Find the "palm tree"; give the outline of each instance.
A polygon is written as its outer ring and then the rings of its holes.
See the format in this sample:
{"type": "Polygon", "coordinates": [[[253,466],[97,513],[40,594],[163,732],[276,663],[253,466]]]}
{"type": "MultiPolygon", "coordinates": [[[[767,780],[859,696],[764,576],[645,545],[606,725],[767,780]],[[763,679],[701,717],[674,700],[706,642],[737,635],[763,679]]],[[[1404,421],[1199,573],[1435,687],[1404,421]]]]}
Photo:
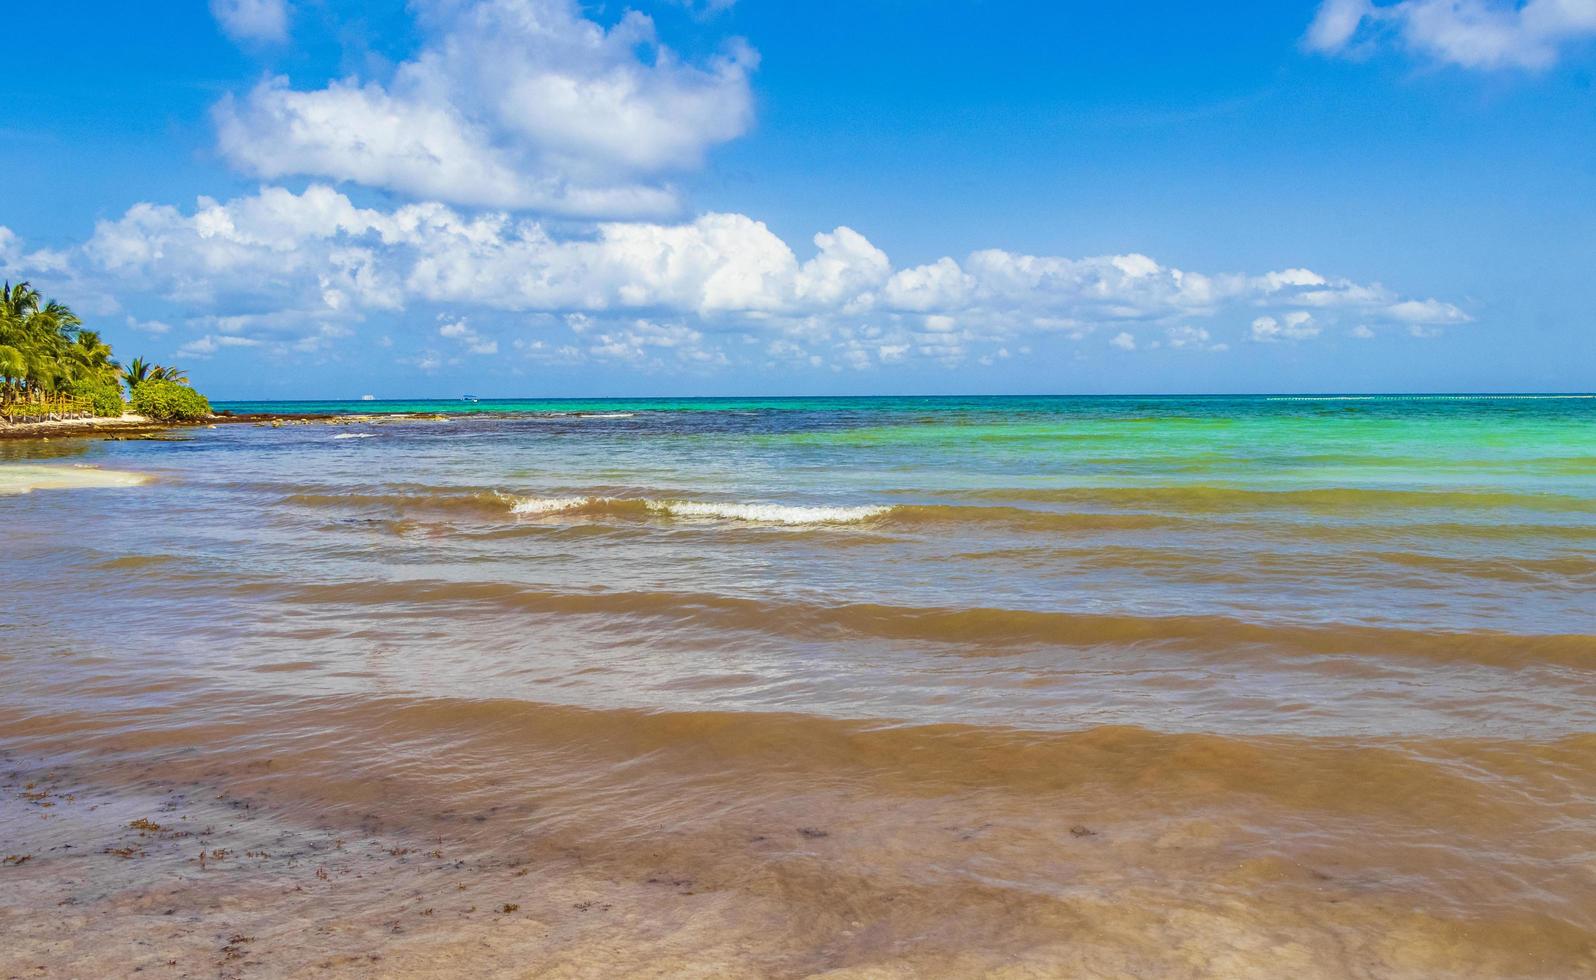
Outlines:
{"type": "Polygon", "coordinates": [[[81,318],[65,305],[45,298],[28,282],[5,282],[0,287],[0,416],[28,418],[94,410],[109,411],[120,406],[120,384],[125,382],[130,393],[146,380],[159,379],[187,384],[187,372],[173,365],[160,365],[137,357],[124,366],[114,359],[111,348],[96,330],[85,329],[81,318]]]}
{"type": "Polygon", "coordinates": [[[121,369],[121,379],[127,383],[130,390],[146,380],[163,380],[183,384],[188,384],[188,377],[185,370],[172,365],[162,365],[139,358],[134,358],[127,366],[121,369]]]}
{"type": "Polygon", "coordinates": [[[32,407],[25,415],[50,414],[77,409],[73,390],[82,381],[115,381],[115,361],[111,359],[111,350],[95,332],[82,330],[82,320],[68,307],[53,300],[46,300],[28,282],[6,283],[0,287],[0,406],[6,406],[8,416],[17,413],[8,407],[20,402],[32,407]]]}
{"type": "Polygon", "coordinates": [[[73,360],[84,373],[97,380],[116,382],[120,380],[120,369],[118,364],[112,357],[112,351],[109,345],[104,343],[96,331],[79,329],[71,353],[73,360]]]}
{"type": "Polygon", "coordinates": [[[159,369],[158,365],[147,362],[142,357],[135,357],[122,369],[121,376],[130,392],[144,381],[154,376],[152,372],[159,369]]]}
{"type": "Polygon", "coordinates": [[[20,281],[14,287],[8,280],[0,291],[0,317],[22,319],[38,309],[40,304],[40,294],[32,288],[30,282],[20,281]]]}
{"type": "Polygon", "coordinates": [[[8,344],[0,344],[0,384],[8,389],[13,379],[20,378],[26,375],[28,362],[26,355],[16,346],[8,344]]]}
{"type": "Polygon", "coordinates": [[[64,333],[74,325],[75,317],[58,304],[42,304],[40,294],[26,282],[11,284],[8,280],[0,290],[0,403],[8,404],[20,400],[35,401],[58,377],[57,357],[68,341],[64,333]]]}
{"type": "Polygon", "coordinates": [[[170,365],[163,366],[157,365],[151,368],[150,377],[154,379],[165,380],[180,384],[188,384],[188,378],[186,370],[170,365]]]}

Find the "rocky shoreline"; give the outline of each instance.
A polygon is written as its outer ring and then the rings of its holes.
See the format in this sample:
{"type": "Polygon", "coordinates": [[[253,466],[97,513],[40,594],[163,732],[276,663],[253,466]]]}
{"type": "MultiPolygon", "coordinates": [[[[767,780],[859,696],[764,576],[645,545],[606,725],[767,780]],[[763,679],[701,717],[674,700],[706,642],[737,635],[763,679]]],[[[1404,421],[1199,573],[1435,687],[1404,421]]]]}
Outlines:
{"type": "Polygon", "coordinates": [[[21,423],[0,423],[0,439],[47,439],[61,437],[149,437],[177,428],[212,427],[222,424],[252,423],[266,425],[305,424],[316,422],[340,425],[346,417],[320,415],[247,414],[217,414],[196,422],[157,422],[140,415],[125,414],[117,418],[84,418],[21,423]]]}

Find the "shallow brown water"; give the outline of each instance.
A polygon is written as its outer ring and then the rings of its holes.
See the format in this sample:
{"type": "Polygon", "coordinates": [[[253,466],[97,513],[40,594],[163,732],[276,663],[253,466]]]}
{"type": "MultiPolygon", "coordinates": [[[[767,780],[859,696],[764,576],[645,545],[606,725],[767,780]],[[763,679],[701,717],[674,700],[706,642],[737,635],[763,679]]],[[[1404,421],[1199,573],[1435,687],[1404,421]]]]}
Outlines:
{"type": "Polygon", "coordinates": [[[16,573],[0,613],[0,855],[27,859],[0,865],[0,973],[228,975],[781,976],[1596,976],[1596,450],[1586,414],[1434,409],[1351,419],[1243,404],[1081,410],[1066,403],[1025,409],[915,408],[913,423],[884,406],[774,411],[747,407],[363,425],[349,428],[199,430],[174,443],[7,446],[8,461],[147,471],[150,485],[1,496],[4,567],[16,573]]]}

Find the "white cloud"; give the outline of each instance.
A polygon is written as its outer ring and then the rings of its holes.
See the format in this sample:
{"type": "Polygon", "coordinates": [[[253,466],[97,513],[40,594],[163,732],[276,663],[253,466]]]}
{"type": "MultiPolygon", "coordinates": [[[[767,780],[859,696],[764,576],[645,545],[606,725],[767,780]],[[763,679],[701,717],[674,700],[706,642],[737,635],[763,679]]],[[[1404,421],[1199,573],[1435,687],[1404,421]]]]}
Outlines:
{"type": "Polygon", "coordinates": [[[129,314],[126,318],[126,325],[133,329],[158,336],[168,333],[171,329],[170,324],[159,320],[142,320],[129,314]]]}
{"type": "Polygon", "coordinates": [[[314,332],[294,340],[291,345],[292,350],[302,353],[314,353],[330,349],[339,340],[353,335],[354,331],[347,326],[333,323],[322,323],[316,327],[314,332]]]}
{"type": "Polygon", "coordinates": [[[41,249],[28,253],[24,252],[22,239],[6,226],[0,225],[0,269],[10,274],[16,271],[26,270],[29,275],[50,274],[63,274],[68,270],[69,256],[61,250],[41,249]]]}
{"type": "Polygon", "coordinates": [[[410,365],[425,373],[433,373],[443,366],[444,362],[438,353],[429,349],[412,358],[399,358],[398,363],[410,365]]]}
{"type": "Polygon", "coordinates": [[[1359,339],[1372,339],[1377,335],[1369,326],[1360,324],[1356,326],[1350,331],[1350,335],[1359,339]]]}
{"type": "Polygon", "coordinates": [[[1165,333],[1168,346],[1175,349],[1184,349],[1205,350],[1218,352],[1228,350],[1228,345],[1223,343],[1213,343],[1211,334],[1207,329],[1184,324],[1167,328],[1165,333]]]}
{"type": "Polygon", "coordinates": [[[1318,336],[1322,328],[1314,320],[1310,313],[1303,311],[1289,311],[1278,316],[1262,316],[1252,320],[1250,336],[1254,342],[1273,342],[1281,340],[1301,340],[1318,336]]]}
{"type": "Polygon", "coordinates": [[[256,347],[262,345],[259,340],[245,337],[213,334],[206,334],[194,340],[184,343],[177,348],[177,355],[198,358],[207,358],[223,348],[256,347]]]}
{"type": "Polygon", "coordinates": [[[1565,46],[1596,37],[1596,0],[1428,0],[1408,0],[1380,6],[1368,0],[1323,0],[1303,42],[1310,49],[1331,54],[1358,54],[1383,37],[1394,36],[1409,50],[1440,62],[1476,69],[1543,69],[1555,64],[1565,46]]]}
{"type": "Polygon", "coordinates": [[[933,263],[899,271],[886,283],[884,298],[889,305],[899,309],[927,311],[942,308],[955,308],[964,304],[974,290],[975,282],[953,259],[945,257],[933,263]]]}
{"type": "Polygon", "coordinates": [[[275,187],[223,204],[201,197],[193,214],[186,215],[169,206],[136,204],[117,221],[101,221],[82,251],[92,267],[125,282],[128,277],[148,276],[170,297],[185,304],[223,310],[295,307],[336,310],[352,305],[371,308],[398,308],[400,286],[375,250],[356,243],[371,230],[374,213],[357,210],[344,196],[324,187],[312,187],[298,195],[275,187]]]}
{"type": "Polygon", "coordinates": [[[676,4],[685,8],[698,17],[709,17],[729,9],[735,5],[736,0],[673,0],[676,4]]]}
{"type": "MultiPolygon", "coordinates": [[[[1256,339],[1303,339],[1346,320],[1436,327],[1467,321],[1464,311],[1442,300],[1405,298],[1385,288],[1292,268],[1256,274],[1200,273],[1173,268],[1141,254],[1069,258],[988,249],[899,269],[863,235],[844,226],[813,237],[813,253],[803,258],[762,223],[741,214],[710,213],[682,223],[607,222],[566,230],[499,212],[465,213],[435,202],[363,209],[329,186],[313,185],[298,194],[274,186],[224,203],[202,197],[192,210],[138,203],[117,219],[100,222],[88,242],[60,253],[74,288],[127,300],[145,297],[140,313],[180,306],[190,330],[258,340],[277,349],[321,349],[369,314],[391,318],[412,307],[450,310],[426,332],[432,343],[449,340],[464,353],[497,354],[500,342],[480,332],[479,318],[516,314],[518,336],[569,330],[573,355],[637,363],[709,363],[738,353],[745,339],[780,360],[832,359],[858,368],[919,358],[948,364],[1042,335],[1078,341],[1099,328],[1112,328],[1116,348],[1223,348],[1206,330],[1188,321],[1245,312],[1256,339]],[[1166,331],[1165,339],[1139,343],[1131,330],[1139,324],[1166,331]]],[[[14,236],[0,242],[10,255],[24,255],[14,236]]]]}
{"type": "Polygon", "coordinates": [[[668,355],[679,364],[714,365],[728,363],[723,352],[706,349],[703,345],[704,335],[699,331],[678,323],[659,323],[644,319],[635,319],[608,330],[598,332],[589,337],[587,353],[597,359],[628,362],[638,365],[661,366],[660,358],[668,355]]]}
{"type": "Polygon", "coordinates": [[[469,326],[464,317],[444,323],[438,330],[438,335],[458,341],[469,353],[480,355],[493,355],[498,353],[498,344],[496,340],[482,337],[476,330],[469,326]]]}
{"type": "Polygon", "coordinates": [[[1363,19],[1370,14],[1373,6],[1370,0],[1322,0],[1315,17],[1304,39],[1304,43],[1312,50],[1329,52],[1342,50],[1348,45],[1363,19]]]}
{"type": "Polygon", "coordinates": [[[1386,307],[1385,312],[1390,319],[1408,323],[1434,325],[1446,325],[1467,322],[1470,318],[1456,306],[1433,299],[1425,300],[1407,300],[1393,303],[1386,307]]]}
{"type": "Polygon", "coordinates": [[[872,244],[862,235],[846,227],[839,227],[831,233],[816,234],[813,239],[818,253],[800,269],[795,287],[797,296],[807,302],[822,304],[843,304],[886,281],[891,271],[890,262],[886,254],[872,244]]]}
{"type": "Polygon", "coordinates": [[[313,90],[295,90],[286,78],[267,79],[242,98],[225,98],[215,109],[221,151],[235,164],[266,179],[298,174],[352,182],[445,202],[587,216],[664,214],[676,208],[676,194],[661,181],[665,174],[698,166],[708,148],[743,134],[753,119],[748,77],[758,58],[742,41],[729,41],[725,53],[700,66],[685,63],[657,41],[651,19],[633,10],[608,29],[583,17],[576,0],[417,0],[419,22],[427,40],[415,58],[400,65],[387,83],[350,77],[313,90]]]}
{"type": "Polygon", "coordinates": [[[283,42],[288,36],[289,7],[285,0],[211,0],[210,9],[224,33],[236,41],[283,42]]]}

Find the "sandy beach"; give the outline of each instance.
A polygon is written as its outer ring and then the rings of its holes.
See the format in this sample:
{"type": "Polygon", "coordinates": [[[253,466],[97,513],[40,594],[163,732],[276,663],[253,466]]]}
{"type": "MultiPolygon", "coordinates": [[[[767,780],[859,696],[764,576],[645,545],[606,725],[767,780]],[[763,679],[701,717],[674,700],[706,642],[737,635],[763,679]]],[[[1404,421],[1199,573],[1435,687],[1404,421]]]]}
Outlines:
{"type": "Polygon", "coordinates": [[[746,975],[780,958],[774,936],[727,926],[741,918],[741,896],[728,892],[700,894],[687,878],[620,880],[602,863],[587,869],[580,854],[540,854],[536,845],[491,856],[458,848],[445,832],[425,837],[390,830],[378,816],[354,825],[287,822],[258,803],[208,785],[158,781],[137,793],[107,794],[70,767],[16,769],[17,760],[0,757],[0,808],[6,818],[5,854],[0,855],[0,977],[150,975],[184,977],[396,976],[570,977],[746,975]]]}
{"type": "Polygon", "coordinates": [[[100,488],[133,487],[147,482],[149,477],[145,474],[81,464],[44,464],[0,463],[0,496],[27,493],[37,490],[56,490],[80,488],[100,488]]]}
{"type": "MultiPolygon", "coordinates": [[[[1061,743],[1056,777],[977,777],[957,756],[997,767],[1014,746],[948,743],[948,763],[913,762],[912,737],[846,735],[853,749],[821,737],[819,757],[787,773],[770,751],[739,752],[737,724],[699,750],[652,740],[648,723],[621,738],[651,752],[604,747],[591,719],[584,738],[549,737],[519,764],[540,769],[541,790],[511,794],[478,784],[452,798],[441,782],[393,768],[295,783],[296,761],[279,753],[207,753],[186,762],[42,766],[8,755],[0,783],[9,833],[0,897],[0,976],[107,975],[290,977],[330,971],[330,976],[994,978],[1137,975],[1253,978],[1366,976],[1400,978],[1585,975],[1596,965],[1586,931],[1547,903],[1476,898],[1472,907],[1443,903],[1386,873],[1432,829],[1463,838],[1472,826],[1420,801],[1445,786],[1416,766],[1361,764],[1312,749],[1267,763],[1249,781],[1237,767],[1258,751],[1120,733],[1061,743]],[[1390,808],[1353,804],[1320,822],[1321,834],[1368,833],[1364,853],[1279,846],[1303,800],[1336,811],[1309,771],[1326,761],[1390,795],[1390,808]],[[707,750],[727,771],[715,779],[687,760],[707,750]],[[896,762],[893,775],[871,774],[877,752],[896,762]],[[1163,791],[1138,790],[1135,765],[1163,791]],[[623,775],[651,755],[650,772],[623,775]]],[[[1437,874],[1466,874],[1463,856],[1437,854],[1426,863],[1437,874]]],[[[1458,765],[1490,764],[1490,754],[1461,751],[1458,765]]],[[[1026,749],[1007,764],[1036,762],[1026,749]]],[[[1579,887],[1551,877],[1546,888],[1579,887]]]]}

